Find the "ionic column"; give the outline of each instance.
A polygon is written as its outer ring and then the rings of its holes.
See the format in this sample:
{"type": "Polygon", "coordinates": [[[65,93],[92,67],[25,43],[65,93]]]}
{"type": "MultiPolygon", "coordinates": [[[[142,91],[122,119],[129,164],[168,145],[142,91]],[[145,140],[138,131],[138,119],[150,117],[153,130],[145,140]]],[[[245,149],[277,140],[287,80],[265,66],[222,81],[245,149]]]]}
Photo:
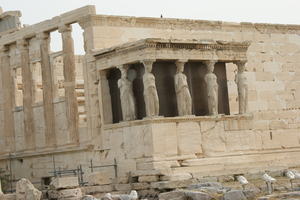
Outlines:
{"type": "Polygon", "coordinates": [[[59,32],[60,32],[62,36],[63,52],[63,64],[65,84],[64,86],[65,88],[66,110],[66,114],[68,123],[68,127],[70,136],[70,141],[71,143],[75,143],[79,142],[79,134],[78,129],[79,123],[78,108],[78,104],[76,90],[75,91],[76,83],[76,79],[75,75],[76,73],[75,69],[74,48],[73,40],[71,35],[72,27],[69,25],[66,25],[59,27],[59,32]]]}
{"type": "Polygon", "coordinates": [[[217,78],[215,74],[213,73],[214,69],[214,66],[216,62],[215,60],[208,60],[210,61],[206,61],[202,62],[207,66],[207,73],[204,78],[207,85],[207,97],[208,103],[209,115],[214,116],[214,115],[218,115],[218,89],[217,78]]]}
{"type": "Polygon", "coordinates": [[[29,57],[28,42],[24,39],[22,39],[17,41],[17,46],[21,53],[21,63],[22,79],[23,101],[24,122],[25,130],[25,137],[27,148],[28,149],[36,148],[35,147],[35,141],[34,124],[34,120],[32,105],[33,101],[31,76],[31,72],[29,62],[29,57]]]}
{"type": "Polygon", "coordinates": [[[145,73],[143,76],[144,92],[144,96],[146,111],[146,116],[149,117],[154,117],[159,115],[159,100],[158,96],[155,82],[155,78],[153,74],[151,73],[152,69],[152,66],[155,61],[156,60],[144,60],[140,62],[143,63],[143,64],[145,68],[145,73]]]}
{"type": "Polygon", "coordinates": [[[50,42],[49,33],[43,32],[35,36],[40,40],[41,63],[42,74],[43,100],[44,115],[45,123],[45,141],[47,146],[55,146],[56,144],[55,124],[54,119],[54,115],[53,94],[53,89],[52,85],[53,85],[51,69],[50,61],[49,56],[49,49],[50,45],[49,44],[50,42]]]}
{"type": "Polygon", "coordinates": [[[4,125],[5,139],[6,151],[14,151],[15,149],[15,132],[14,125],[13,106],[13,98],[12,93],[13,89],[12,80],[11,81],[12,77],[10,66],[10,58],[8,52],[9,49],[5,46],[4,46],[0,48],[1,60],[1,67],[2,81],[3,103],[4,125]]]}
{"type": "Polygon", "coordinates": [[[243,114],[247,113],[248,109],[248,90],[247,79],[245,75],[244,75],[246,60],[239,60],[241,61],[236,61],[235,63],[238,67],[238,72],[235,76],[235,82],[237,85],[238,94],[239,106],[239,114],[243,114]]]}

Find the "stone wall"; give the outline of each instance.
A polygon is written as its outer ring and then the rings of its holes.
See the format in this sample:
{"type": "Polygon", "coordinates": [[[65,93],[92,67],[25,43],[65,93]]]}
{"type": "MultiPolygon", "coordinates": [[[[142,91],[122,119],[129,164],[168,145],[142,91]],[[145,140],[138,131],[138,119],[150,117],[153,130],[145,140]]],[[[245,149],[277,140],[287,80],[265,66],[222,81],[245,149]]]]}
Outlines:
{"type": "MultiPolygon", "coordinates": [[[[56,158],[56,166],[65,169],[72,169],[82,164],[86,176],[90,171],[88,167],[91,158],[95,165],[112,164],[116,157],[118,168],[118,176],[123,176],[130,171],[132,177],[155,176],[164,176],[170,174],[191,173],[194,177],[202,177],[208,174],[220,175],[218,174],[249,173],[272,168],[281,169],[298,166],[299,156],[300,93],[298,89],[300,85],[300,25],[288,25],[216,22],[210,21],[156,18],[143,18],[96,15],[91,6],[82,8],[1,37],[0,46],[2,46],[1,63],[2,68],[0,85],[1,90],[0,131],[0,166],[9,172],[9,162],[8,155],[12,154],[13,179],[17,180],[23,177],[35,182],[53,170],[52,156],[56,158]],[[249,110],[252,115],[236,115],[238,111],[237,87],[234,78],[238,67],[232,63],[226,63],[227,82],[229,99],[230,115],[215,117],[200,116],[189,118],[179,118],[147,119],[111,124],[108,119],[111,108],[107,95],[109,88],[105,72],[97,70],[97,65],[93,52],[121,44],[147,38],[178,39],[207,39],[243,42],[249,40],[251,44],[247,51],[246,75],[249,89],[249,110]],[[68,24],[78,22],[84,30],[84,36],[86,56],[75,58],[76,84],[71,81],[66,84],[76,89],[78,109],[78,135],[72,130],[66,125],[75,121],[65,110],[71,107],[62,80],[63,75],[62,54],[71,53],[69,46],[62,52],[45,54],[48,33],[59,28],[66,42],[70,46],[68,24]],[[22,46],[22,41],[16,41],[24,37],[28,43],[28,58],[30,66],[36,66],[36,92],[32,107],[34,137],[27,131],[25,116],[31,116],[21,107],[24,97],[22,79],[18,76],[25,75],[18,69],[15,77],[12,72],[24,65],[22,55],[27,55],[22,46]],[[52,69],[56,67],[57,76],[53,80],[55,88],[50,103],[41,97],[42,92],[47,89],[38,76],[42,76],[43,62],[48,58],[52,63],[52,69]],[[53,132],[49,131],[49,118],[52,105],[54,122],[53,132]],[[28,148],[28,141],[34,144],[34,148],[28,148]],[[48,136],[55,132],[55,137],[48,136]],[[6,92],[11,90],[11,96],[6,92]],[[35,33],[42,33],[38,37],[35,33]],[[17,97],[7,101],[10,97],[17,97]],[[42,42],[38,39],[43,36],[42,42]],[[6,111],[9,106],[12,110],[6,111]]],[[[115,177],[113,167],[101,170],[108,170],[112,178],[115,177]]]]}

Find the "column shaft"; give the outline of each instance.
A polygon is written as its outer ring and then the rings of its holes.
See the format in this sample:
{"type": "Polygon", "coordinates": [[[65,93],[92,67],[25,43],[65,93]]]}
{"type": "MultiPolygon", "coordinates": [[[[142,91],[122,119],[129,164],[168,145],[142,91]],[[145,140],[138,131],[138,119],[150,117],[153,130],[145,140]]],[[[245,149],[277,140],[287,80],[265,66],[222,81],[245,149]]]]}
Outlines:
{"type": "Polygon", "coordinates": [[[67,117],[70,140],[71,143],[75,143],[79,142],[79,134],[78,129],[79,123],[78,108],[78,104],[76,90],[75,91],[76,83],[76,75],[74,53],[74,47],[73,40],[71,34],[71,30],[72,30],[70,25],[66,25],[61,27],[60,27],[59,31],[62,35],[63,51],[63,64],[65,84],[65,88],[66,110],[66,115],[67,117]]]}
{"type": "Polygon", "coordinates": [[[55,125],[54,118],[54,112],[52,84],[53,84],[52,79],[51,67],[49,57],[49,33],[41,33],[37,36],[40,41],[41,63],[42,72],[42,76],[43,98],[44,115],[45,123],[45,131],[46,129],[45,137],[46,145],[48,146],[52,146],[56,145],[55,125]]]}
{"type": "Polygon", "coordinates": [[[5,138],[6,151],[14,151],[15,149],[15,132],[14,125],[13,106],[13,99],[12,92],[13,88],[12,81],[12,77],[10,67],[10,59],[8,54],[8,50],[5,46],[0,50],[2,51],[1,60],[2,81],[3,101],[4,126],[5,138]]]}
{"type": "Polygon", "coordinates": [[[32,104],[33,102],[32,95],[32,91],[31,72],[29,62],[29,55],[28,44],[26,40],[21,40],[17,41],[18,48],[19,48],[21,52],[21,61],[22,79],[23,101],[24,122],[25,130],[25,137],[27,148],[28,149],[36,148],[35,147],[35,141],[34,124],[34,120],[32,104]]]}

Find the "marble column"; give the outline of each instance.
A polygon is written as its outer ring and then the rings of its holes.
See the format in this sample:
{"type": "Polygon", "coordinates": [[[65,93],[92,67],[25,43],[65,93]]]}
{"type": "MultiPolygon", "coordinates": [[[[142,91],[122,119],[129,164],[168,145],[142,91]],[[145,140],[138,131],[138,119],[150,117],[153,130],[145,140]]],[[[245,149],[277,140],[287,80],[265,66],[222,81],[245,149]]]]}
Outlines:
{"type": "Polygon", "coordinates": [[[59,31],[62,37],[63,55],[63,66],[65,83],[64,85],[65,89],[66,109],[66,114],[68,125],[69,132],[70,136],[70,143],[79,143],[79,134],[78,129],[79,125],[78,104],[76,90],[75,91],[76,83],[76,77],[74,53],[74,46],[72,37],[71,33],[72,29],[71,25],[64,25],[59,27],[59,31]]]}
{"type": "Polygon", "coordinates": [[[244,73],[245,69],[245,65],[247,61],[243,60],[241,60],[234,63],[238,66],[238,71],[236,75],[235,76],[235,82],[237,85],[238,94],[239,106],[239,114],[243,114],[247,113],[248,109],[248,88],[247,79],[244,73]]]}
{"type": "Polygon", "coordinates": [[[10,64],[9,50],[7,46],[2,46],[0,50],[1,56],[1,68],[2,80],[3,104],[4,126],[6,151],[14,151],[15,149],[15,130],[14,125],[13,106],[13,96],[12,92],[13,90],[12,79],[13,77],[11,73],[10,64]]]}
{"type": "Polygon", "coordinates": [[[208,61],[204,61],[204,63],[207,67],[207,73],[204,78],[207,85],[207,99],[208,103],[209,115],[214,116],[214,115],[218,115],[218,89],[219,87],[217,83],[217,78],[215,74],[213,73],[214,69],[214,66],[216,62],[215,60],[210,60],[208,61]]]}
{"type": "Polygon", "coordinates": [[[159,115],[159,100],[158,96],[155,82],[155,78],[153,74],[151,73],[152,69],[152,66],[155,61],[156,60],[144,60],[140,62],[143,63],[143,64],[145,68],[145,74],[143,75],[144,93],[144,97],[146,109],[146,116],[149,117],[154,117],[159,115]]]}
{"type": "Polygon", "coordinates": [[[49,33],[45,32],[43,32],[36,35],[37,39],[41,40],[40,41],[41,64],[42,74],[43,99],[44,116],[45,122],[45,141],[47,146],[56,146],[56,140],[55,127],[54,114],[53,93],[53,86],[51,67],[49,57],[50,45],[50,37],[49,33]]]}
{"type": "Polygon", "coordinates": [[[22,39],[17,41],[17,46],[21,53],[21,63],[22,79],[23,101],[24,122],[25,130],[25,137],[27,148],[28,149],[34,149],[35,147],[35,141],[34,124],[33,107],[32,109],[33,98],[32,100],[33,95],[31,78],[31,71],[29,63],[29,55],[28,42],[24,39],[22,39]]]}

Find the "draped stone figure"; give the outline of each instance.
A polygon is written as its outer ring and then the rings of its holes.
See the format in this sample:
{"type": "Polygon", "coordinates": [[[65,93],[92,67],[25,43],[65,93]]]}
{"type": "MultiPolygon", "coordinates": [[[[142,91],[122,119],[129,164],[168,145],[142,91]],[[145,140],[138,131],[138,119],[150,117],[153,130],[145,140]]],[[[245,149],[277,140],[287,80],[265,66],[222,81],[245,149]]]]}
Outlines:
{"type": "Polygon", "coordinates": [[[136,103],[135,98],[133,92],[132,85],[130,81],[127,77],[127,73],[129,68],[129,66],[125,65],[123,66],[117,67],[120,69],[121,73],[121,77],[118,81],[118,87],[120,90],[120,96],[122,112],[123,117],[123,121],[127,121],[136,119],[136,103]]]}
{"type": "Polygon", "coordinates": [[[183,74],[184,66],[185,62],[177,60],[175,63],[177,67],[177,71],[174,77],[175,87],[176,96],[177,100],[177,104],[178,112],[179,116],[187,115],[191,115],[192,113],[192,101],[188,86],[187,82],[187,78],[185,74],[183,74]]]}
{"type": "Polygon", "coordinates": [[[214,73],[213,74],[215,61],[211,60],[213,61],[208,61],[204,62],[207,66],[207,73],[204,78],[207,85],[207,94],[209,111],[209,115],[217,115],[218,113],[218,89],[217,78],[215,74],[214,73]]]}
{"type": "Polygon", "coordinates": [[[144,64],[145,70],[145,74],[143,75],[144,93],[144,97],[146,109],[146,116],[149,117],[158,116],[159,114],[159,101],[156,87],[155,82],[155,78],[153,74],[152,73],[151,74],[153,61],[143,61],[142,63],[144,64]]]}
{"type": "Polygon", "coordinates": [[[237,85],[238,94],[239,104],[239,114],[242,114],[247,113],[248,105],[248,88],[247,79],[245,75],[244,76],[245,66],[246,61],[237,61],[236,63],[238,67],[238,72],[235,76],[235,82],[237,85]]]}

